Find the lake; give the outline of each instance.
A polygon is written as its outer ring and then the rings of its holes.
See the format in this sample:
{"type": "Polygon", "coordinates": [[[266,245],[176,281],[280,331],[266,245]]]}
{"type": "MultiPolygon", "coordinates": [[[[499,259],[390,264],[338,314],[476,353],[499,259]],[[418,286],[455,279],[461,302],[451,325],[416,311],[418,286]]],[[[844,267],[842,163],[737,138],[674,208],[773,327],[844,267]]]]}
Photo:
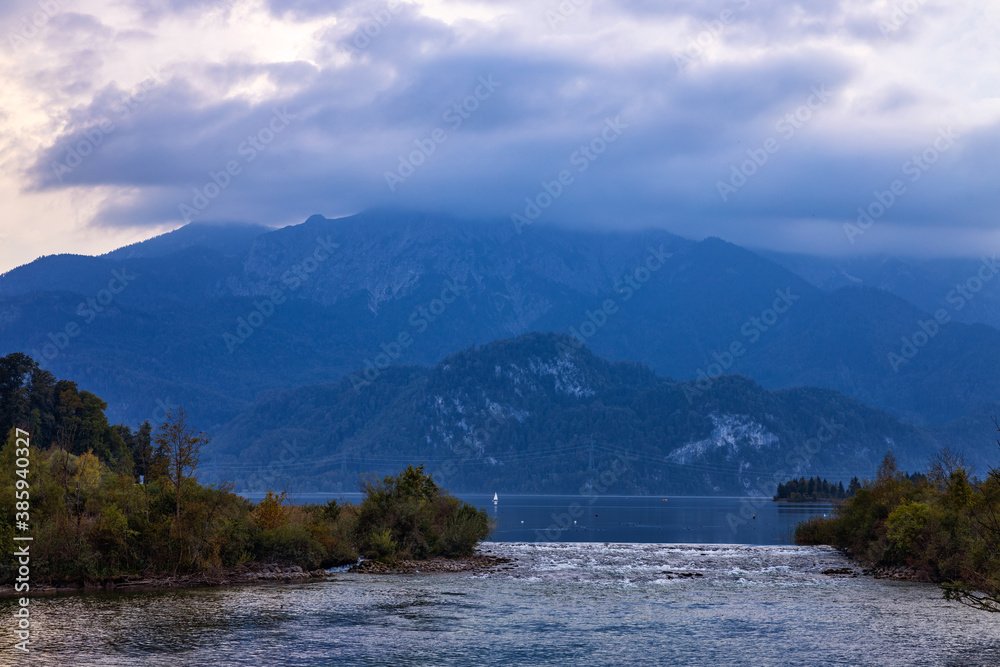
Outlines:
{"type": "MultiPolygon", "coordinates": [[[[767,504],[733,533],[725,516],[741,509],[740,499],[660,499],[602,498],[588,506],[589,515],[551,541],[536,542],[533,531],[549,531],[579,498],[503,497],[496,508],[498,531],[483,552],[515,559],[507,568],[487,573],[455,573],[380,576],[338,573],[328,581],[203,590],[74,595],[34,599],[32,607],[37,634],[29,664],[89,666],[144,665],[708,665],[1000,665],[1000,626],[994,616],[945,601],[936,586],[823,574],[851,564],[833,549],[781,544],[795,519],[823,509],[767,504]],[[715,544],[684,543],[675,538],[686,534],[713,537],[715,544]],[[515,540],[530,533],[533,543],[515,540]],[[726,536],[755,542],[735,543],[726,536]]],[[[10,601],[3,599],[4,656],[10,656],[10,601]]]]}
{"type": "MultiPolygon", "coordinates": [[[[497,526],[490,539],[494,541],[541,542],[598,542],[671,543],[790,544],[795,524],[814,516],[831,512],[833,506],[825,503],[803,504],[774,503],[768,498],[726,497],[676,497],[504,495],[495,506],[490,494],[456,494],[459,498],[486,510],[497,526]]],[[[298,503],[324,503],[332,499],[358,503],[362,494],[298,493],[292,499],[298,503]]],[[[243,494],[254,501],[260,500],[264,494],[243,494]]]]}

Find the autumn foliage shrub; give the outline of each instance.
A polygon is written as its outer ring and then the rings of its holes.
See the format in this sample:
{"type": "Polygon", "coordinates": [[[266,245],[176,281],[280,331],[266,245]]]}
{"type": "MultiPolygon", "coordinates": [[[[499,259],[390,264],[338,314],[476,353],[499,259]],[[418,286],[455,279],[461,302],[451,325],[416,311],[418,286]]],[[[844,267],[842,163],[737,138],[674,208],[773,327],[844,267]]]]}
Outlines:
{"type": "Polygon", "coordinates": [[[875,480],[865,482],[855,495],[839,504],[833,516],[826,518],[815,517],[797,526],[795,536],[798,544],[829,544],[841,548],[866,565],[887,567],[907,566],[945,585],[949,595],[969,605],[1000,612],[1000,470],[991,469],[986,479],[972,479],[960,458],[946,451],[933,459],[927,475],[905,475],[899,471],[891,453],[883,460],[875,480]]]}

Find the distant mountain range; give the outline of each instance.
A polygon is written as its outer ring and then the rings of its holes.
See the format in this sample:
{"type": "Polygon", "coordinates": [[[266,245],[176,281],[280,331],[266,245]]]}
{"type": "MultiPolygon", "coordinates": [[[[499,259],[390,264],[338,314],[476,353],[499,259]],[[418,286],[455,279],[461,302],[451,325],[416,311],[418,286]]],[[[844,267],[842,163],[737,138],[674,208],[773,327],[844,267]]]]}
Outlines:
{"type": "Polygon", "coordinates": [[[194,225],[99,257],[48,256],[0,276],[0,354],[25,351],[58,376],[72,379],[106,399],[112,420],[134,422],[161,414],[164,407],[183,404],[202,428],[221,434],[265,392],[346,381],[373,389],[397,371],[392,366],[431,365],[460,350],[537,331],[574,335],[602,358],[646,363],[658,375],[713,388],[724,374],[743,374],[767,390],[813,387],[838,391],[929,433],[950,433],[950,423],[960,419],[966,434],[981,430],[989,444],[989,415],[1000,410],[1000,331],[995,326],[1000,308],[1000,284],[980,260],[937,262],[883,259],[849,262],[753,252],[713,238],[696,243],[659,230],[632,232],[579,231],[533,224],[518,233],[509,222],[473,222],[411,212],[374,211],[333,221],[316,215],[302,224],[275,230],[247,225],[194,225]],[[961,309],[949,293],[976,277],[983,283],[961,309]]]}
{"type": "Polygon", "coordinates": [[[776,262],[819,288],[830,291],[849,286],[867,286],[887,291],[912,303],[928,313],[944,308],[955,321],[973,324],[978,322],[1000,329],[1000,259],[995,251],[985,252],[980,259],[918,259],[883,256],[864,256],[836,259],[761,251],[761,255],[776,262]]]}

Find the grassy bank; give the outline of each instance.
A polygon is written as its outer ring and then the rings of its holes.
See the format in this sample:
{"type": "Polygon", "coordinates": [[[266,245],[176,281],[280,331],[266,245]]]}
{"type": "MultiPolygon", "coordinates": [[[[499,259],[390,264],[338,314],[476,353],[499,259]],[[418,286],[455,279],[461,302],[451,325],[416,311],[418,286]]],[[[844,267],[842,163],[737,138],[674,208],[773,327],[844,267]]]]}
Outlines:
{"type": "Polygon", "coordinates": [[[909,567],[922,578],[943,584],[946,597],[984,610],[1000,611],[1000,470],[991,469],[985,479],[972,478],[960,459],[946,452],[936,457],[926,475],[906,475],[898,470],[891,453],[883,460],[875,480],[865,482],[852,497],[840,503],[831,518],[815,517],[797,527],[795,537],[797,544],[824,544],[839,547],[864,565],[875,568],[909,567]]]}

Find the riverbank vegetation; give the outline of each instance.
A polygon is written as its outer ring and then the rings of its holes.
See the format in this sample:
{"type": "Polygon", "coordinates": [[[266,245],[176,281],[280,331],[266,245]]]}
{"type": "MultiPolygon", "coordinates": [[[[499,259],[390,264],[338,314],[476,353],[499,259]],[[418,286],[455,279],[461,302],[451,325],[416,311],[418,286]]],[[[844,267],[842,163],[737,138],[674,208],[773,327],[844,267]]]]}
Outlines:
{"type": "Polygon", "coordinates": [[[874,480],[864,482],[852,497],[840,503],[834,515],[828,518],[815,517],[797,527],[795,537],[798,544],[827,544],[841,548],[865,565],[876,568],[908,567],[921,577],[943,584],[946,597],[980,609],[1000,612],[1000,470],[991,467],[985,479],[974,478],[964,460],[946,449],[935,456],[926,475],[907,475],[899,470],[891,453],[885,457],[874,480]]]}
{"type": "Polygon", "coordinates": [[[78,583],[107,581],[130,575],[186,574],[215,571],[256,562],[298,566],[307,570],[355,563],[360,557],[391,563],[399,559],[469,556],[492,527],[486,513],[451,496],[419,467],[410,466],[395,476],[363,480],[361,504],[290,505],[287,493],[270,492],[257,504],[233,493],[231,484],[204,486],[195,479],[201,451],[210,438],[191,429],[183,410],[173,410],[155,430],[148,422],[136,429],[107,423],[104,402],[70,382],[58,381],[23,354],[0,359],[0,425],[4,439],[0,455],[0,533],[0,583],[8,584],[14,579],[14,534],[31,535],[31,582],[78,583]],[[25,478],[14,475],[18,458],[29,459],[25,478]],[[26,458],[23,441],[17,442],[17,428],[29,433],[26,458]],[[26,511],[29,517],[25,528],[18,528],[16,513],[26,511]]]}

